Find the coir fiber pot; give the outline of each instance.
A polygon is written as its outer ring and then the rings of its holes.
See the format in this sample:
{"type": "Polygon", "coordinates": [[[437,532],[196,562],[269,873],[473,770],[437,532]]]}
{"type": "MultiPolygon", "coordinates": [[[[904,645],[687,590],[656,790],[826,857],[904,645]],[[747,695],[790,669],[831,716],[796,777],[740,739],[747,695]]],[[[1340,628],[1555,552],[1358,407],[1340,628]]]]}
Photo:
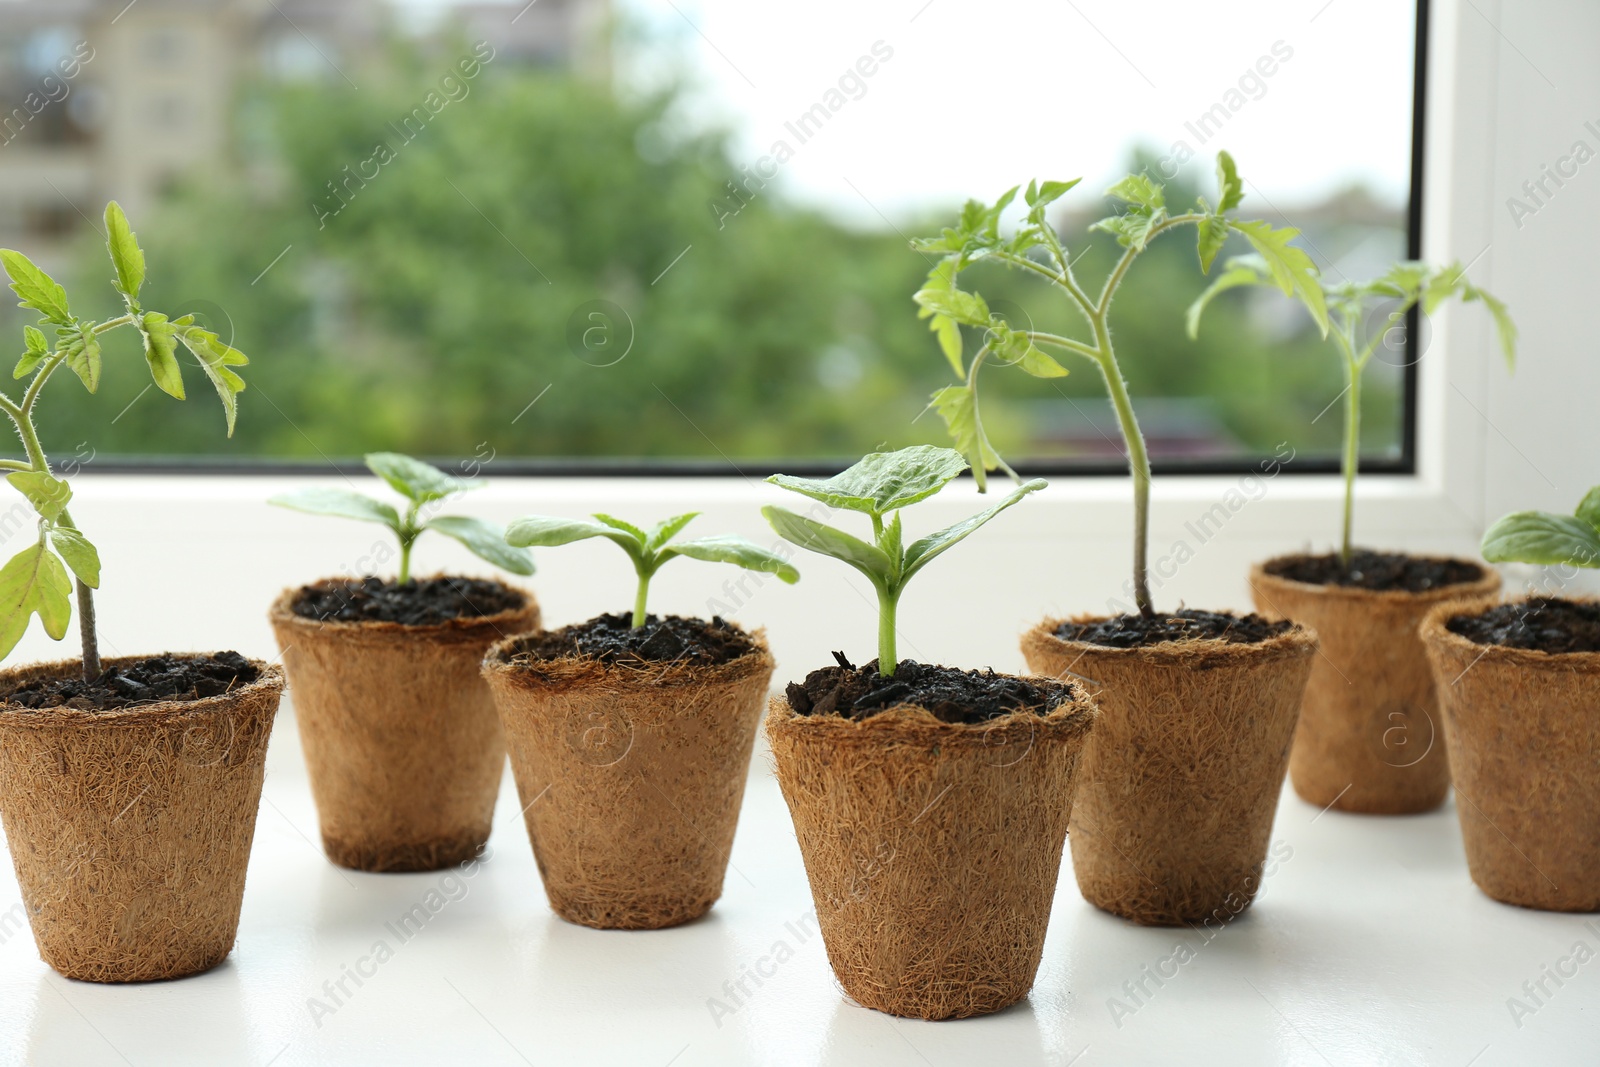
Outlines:
{"type": "MultiPolygon", "coordinates": [[[[1102,712],[1086,748],[1069,826],[1073,866],[1082,895],[1095,906],[1145,925],[1174,925],[1233,918],[1256,897],[1302,695],[1317,647],[1316,634],[1298,626],[1254,644],[1195,639],[1124,649],[1062,639],[1055,633],[1064,620],[1048,619],[1023,635],[1022,646],[1030,669],[1041,675],[1084,678],[1102,712]]],[[[1096,621],[1087,616],[1071,619],[1075,624],[1096,621]]]]}
{"type": "Polygon", "coordinates": [[[473,858],[487,840],[504,765],[505,746],[490,694],[478,673],[483,654],[496,640],[539,628],[539,609],[531,594],[518,589],[523,606],[486,616],[457,618],[435,625],[408,625],[383,621],[338,622],[301,617],[291,609],[299,590],[289,589],[271,606],[270,619],[284,660],[326,853],[338,866],[367,871],[422,871],[447,868],[473,858]]]}
{"type": "Polygon", "coordinates": [[[1554,911],[1600,911],[1600,652],[1552,653],[1477,643],[1446,628],[1450,618],[1483,611],[1482,604],[1441,604],[1426,616],[1420,632],[1435,674],[1465,850],[1472,879],[1489,897],[1511,904],[1554,911]]]}
{"type": "Polygon", "coordinates": [[[654,929],[688,922],[706,913],[721,895],[760,715],[774,664],[761,631],[746,635],[754,648],[732,660],[712,665],[671,662],[607,663],[588,657],[531,658],[524,640],[513,638],[496,645],[484,660],[483,669],[501,718],[532,846],[551,908],[566,921],[603,929],[654,929]]]}
{"type": "Polygon", "coordinates": [[[1420,592],[1370,589],[1299,581],[1271,573],[1286,557],[1253,566],[1249,579],[1257,610],[1270,618],[1290,618],[1315,630],[1322,652],[1314,660],[1290,757],[1289,775],[1298,796],[1312,804],[1358,813],[1400,814],[1430,811],[1443,802],[1449,788],[1449,770],[1428,659],[1416,631],[1422,619],[1435,605],[1448,600],[1477,600],[1488,606],[1497,594],[1501,579],[1493,569],[1466,561],[1453,561],[1480,571],[1477,580],[1420,592]]]}
{"type": "Polygon", "coordinates": [[[845,993],[866,1007],[900,1016],[936,1020],[996,1012],[1027,995],[1038,969],[1058,876],[1080,755],[1098,713],[1077,687],[1047,715],[1018,710],[981,724],[945,723],[920,706],[900,705],[856,721],[832,714],[798,715],[783,696],[772,699],[767,725],[777,776],[792,817],[830,964],[845,993]]]}
{"type": "MultiPolygon", "coordinates": [[[[253,660],[258,679],[223,695],[98,712],[61,707],[36,710],[0,704],[0,809],[24,904],[40,954],[50,966],[68,978],[101,982],[130,982],[176,978],[208,970],[226,958],[235,941],[264,772],[264,757],[283,685],[281,670],[253,660]]],[[[0,671],[0,691],[7,692],[34,680],[75,675],[82,666],[73,660],[0,671]]],[[[138,663],[140,656],[103,661],[106,667],[138,663]]]]}

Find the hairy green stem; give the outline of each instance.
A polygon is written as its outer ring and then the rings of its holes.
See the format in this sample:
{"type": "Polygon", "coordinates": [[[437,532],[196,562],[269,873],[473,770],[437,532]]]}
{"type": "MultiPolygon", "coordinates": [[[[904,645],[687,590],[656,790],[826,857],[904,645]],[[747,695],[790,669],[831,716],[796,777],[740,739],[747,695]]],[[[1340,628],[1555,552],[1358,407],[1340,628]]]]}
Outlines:
{"type": "Polygon", "coordinates": [[[878,590],[879,612],[878,658],[878,669],[880,677],[893,677],[898,663],[896,637],[897,596],[881,586],[878,590]]]}
{"type": "Polygon", "coordinates": [[[1341,562],[1345,567],[1349,566],[1352,553],[1353,507],[1353,495],[1359,464],[1361,368],[1347,348],[1345,362],[1346,382],[1344,441],[1341,460],[1341,472],[1343,480],[1343,501],[1342,534],[1340,554],[1341,562]]]}

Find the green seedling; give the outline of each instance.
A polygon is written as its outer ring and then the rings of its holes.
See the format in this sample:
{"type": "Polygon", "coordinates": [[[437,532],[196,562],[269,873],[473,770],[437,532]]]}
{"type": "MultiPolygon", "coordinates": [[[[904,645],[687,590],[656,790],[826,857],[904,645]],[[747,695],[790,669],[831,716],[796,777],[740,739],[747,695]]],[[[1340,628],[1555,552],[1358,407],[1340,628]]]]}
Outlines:
{"type": "Polygon", "coordinates": [[[1600,485],[1586,493],[1572,516],[1532,510],[1515,512],[1501,518],[1488,529],[1481,543],[1481,553],[1490,562],[1514,562],[1542,565],[1564,565],[1588,568],[1600,568],[1600,485]]]}
{"type": "Polygon", "coordinates": [[[674,538],[701,513],[690,512],[667,519],[648,531],[606,514],[593,514],[594,521],[545,516],[530,516],[512,522],[507,530],[507,540],[511,545],[553,547],[598,537],[607,539],[621,547],[634,565],[638,583],[631,623],[633,630],[645,626],[650,581],[660,568],[678,555],[709,562],[727,563],[752,571],[773,574],[789,585],[799,581],[799,572],[781,556],[733,534],[673,542],[674,538]]]}
{"type": "MultiPolygon", "coordinates": [[[[1481,301],[1491,313],[1508,366],[1514,363],[1517,332],[1504,304],[1486,291],[1471,284],[1459,262],[1443,268],[1409,261],[1395,264],[1383,275],[1370,281],[1333,283],[1318,278],[1331,318],[1331,331],[1326,320],[1319,320],[1325,334],[1331,332],[1341,356],[1344,373],[1344,418],[1341,464],[1343,499],[1340,558],[1347,567],[1351,559],[1354,487],[1359,465],[1362,375],[1378,347],[1393,330],[1404,329],[1407,314],[1419,304],[1426,316],[1454,297],[1465,303],[1481,301]],[[1392,302],[1395,306],[1369,326],[1373,309],[1392,302]]],[[[1258,255],[1230,258],[1225,269],[1187,311],[1189,337],[1197,337],[1203,311],[1218,294],[1241,286],[1268,286],[1278,284],[1269,263],[1258,255]]]]}
{"type": "Polygon", "coordinates": [[[404,586],[411,581],[410,567],[412,548],[424,531],[435,531],[456,540],[478,557],[513,574],[530,575],[535,571],[531,553],[508,544],[500,527],[473,517],[432,514],[443,501],[459,493],[483,487],[486,481],[463,479],[403,454],[384,452],[365,455],[366,466],[407,500],[404,515],[388,503],[351,491],[334,488],[312,488],[274,496],[268,503],[306,513],[348,518],[387,526],[397,537],[400,550],[397,583],[404,586]]]}
{"type": "Polygon", "coordinates": [[[1124,209],[1090,227],[1113,234],[1124,251],[1093,297],[1074,275],[1071,255],[1046,216],[1049,206],[1081,180],[1031,182],[1023,195],[1027,211],[1023,224],[1008,237],[1000,233],[1000,219],[1020,188],[1012,188],[991,205],[969,200],[956,227],[945,229],[940,236],[912,241],[915,250],[942,256],[914,298],[961,383],[937,390],[931,398],[958,448],[969,461],[981,492],[985,489],[986,472],[998,468],[1020,484],[1021,478],[997,453],[983,429],[978,394],[979,370],[991,359],[1015,365],[1033,377],[1064,377],[1069,371],[1044,349],[1064,351],[1091,361],[1103,376],[1124,439],[1134,486],[1134,596],[1141,615],[1153,615],[1147,572],[1150,474],[1148,453],[1113,346],[1110,317],[1116,291],[1136,258],[1161,234],[1186,225],[1197,228],[1200,271],[1206,274],[1231,233],[1243,236],[1261,257],[1275,285],[1303,301],[1326,336],[1328,313],[1315,267],[1305,252],[1290,243],[1300,231],[1232,216],[1243,198],[1243,183],[1230,156],[1224,151],[1217,159],[1218,201],[1215,207],[1200,198],[1192,210],[1169,214],[1163,186],[1142,173],[1127,176],[1106,190],[1124,209]],[[1083,317],[1089,336],[1080,338],[1016,328],[990,309],[980,294],[959,289],[960,272],[979,261],[996,262],[1041,276],[1062,293],[1083,317]],[[983,343],[969,363],[964,360],[961,325],[983,330],[983,343]]]}
{"type": "Polygon", "coordinates": [[[220,397],[230,438],[236,418],[236,396],[246,385],[232,368],[247,365],[247,358],[186,315],[175,318],[142,308],[138,296],[146,275],[145,257],[120,206],[113,200],[105,209],[108,251],[114,270],[112,284],[121,297],[125,313],[98,323],[73,315],[64,288],[20,252],[0,248],[0,259],[21,307],[40,313],[40,322],[24,327],[25,350],[14,369],[13,379],[30,379],[19,401],[0,393],[0,409],[10,418],[21,442],[25,459],[0,459],[9,483],[26,497],[37,516],[38,539],[0,568],[0,659],[10,654],[36,613],[50,638],[62,640],[69,624],[74,583],[78,606],[84,680],[93,682],[101,673],[92,590],[99,588],[101,565],[97,549],[76,526],[67,509],[73,493],[65,480],[55,477],[40,442],[33,415],[43,388],[62,365],[69,367],[91,394],[98,390],[102,368],[102,335],[128,326],[142,337],[144,355],[155,385],[179,401],[186,397],[177,353],[180,346],[192,354],[220,397]]]}
{"type": "Polygon", "coordinates": [[[862,573],[874,586],[879,602],[878,662],[880,676],[893,677],[897,666],[896,625],[898,602],[911,578],[933,560],[1030,493],[1047,486],[1042,478],[1026,482],[998,504],[983,512],[904,546],[900,509],[931,497],[969,468],[959,451],[932,446],[915,446],[894,452],[869,454],[847,470],[825,481],[776,474],[767,481],[814,499],[832,508],[862,513],[870,518],[874,535],[871,543],[807,517],[776,506],[764,506],[763,513],[778,535],[800,547],[840,560],[862,573]]]}

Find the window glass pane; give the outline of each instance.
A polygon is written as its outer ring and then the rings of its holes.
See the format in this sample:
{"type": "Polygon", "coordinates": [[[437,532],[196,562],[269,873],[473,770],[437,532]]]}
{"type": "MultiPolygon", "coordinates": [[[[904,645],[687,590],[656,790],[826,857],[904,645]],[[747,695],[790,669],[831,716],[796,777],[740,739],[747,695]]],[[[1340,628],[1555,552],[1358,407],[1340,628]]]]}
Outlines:
{"type": "MultiPolygon", "coordinates": [[[[1084,178],[1054,216],[1086,284],[1098,287],[1118,250],[1087,225],[1110,212],[1100,190],[1131,168],[1167,181],[1170,204],[1213,196],[1214,151],[1229,149],[1247,180],[1244,211],[1303,230],[1303,246],[1331,277],[1367,278],[1407,252],[1415,6],[1370,0],[1234,0],[1199,17],[1193,4],[938,0],[889,5],[819,0],[800,8],[724,0],[540,0],[534,3],[280,3],[106,9],[75,20],[44,4],[0,4],[0,101],[9,109],[0,159],[0,243],[28,251],[65,281],[81,314],[117,315],[96,228],[107,195],[124,203],[150,259],[146,307],[195,315],[253,357],[233,442],[201,375],[188,372],[189,404],[155,390],[133,340],[111,338],[99,395],[57,386],[47,398],[46,446],[59,455],[335,458],[380,448],[435,455],[567,458],[825,459],[945,437],[927,396],[953,377],[910,299],[929,265],[906,241],[953,222],[965,197],[990,198],[1028,178],[1084,178]]],[[[1183,311],[1203,286],[1190,231],[1163,237],[1129,274],[1112,319],[1124,368],[1156,459],[1232,461],[1292,447],[1299,457],[1333,456],[1339,435],[1340,363],[1301,310],[1273,292],[1230,294],[1216,302],[1197,342],[1184,334],[1183,311]]],[[[1069,377],[1043,382],[1003,368],[987,371],[985,424],[1009,457],[1095,462],[1119,457],[1118,433],[1094,365],[1069,362],[1069,377]]],[[[1374,460],[1401,455],[1407,349],[1399,323],[1367,374],[1363,447],[1374,460]]],[[[979,267],[969,277],[1009,319],[1080,336],[1083,325],[1039,279],[979,267]]],[[[0,323],[13,338],[27,318],[8,307],[0,323]]]]}

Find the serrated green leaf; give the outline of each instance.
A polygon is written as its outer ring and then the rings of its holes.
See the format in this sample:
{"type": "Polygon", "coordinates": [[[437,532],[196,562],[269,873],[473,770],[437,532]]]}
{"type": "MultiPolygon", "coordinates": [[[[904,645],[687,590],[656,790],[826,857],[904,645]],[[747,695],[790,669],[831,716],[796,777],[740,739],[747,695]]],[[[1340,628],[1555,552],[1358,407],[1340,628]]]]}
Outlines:
{"type": "Polygon", "coordinates": [[[206,375],[213,385],[225,410],[228,436],[232,436],[236,419],[238,393],[245,389],[245,383],[230,367],[247,365],[249,361],[244,354],[220,341],[216,334],[193,324],[193,316],[187,315],[173,321],[176,336],[197,359],[206,375]]]}
{"type": "Polygon", "coordinates": [[[1158,211],[1152,213],[1140,208],[1134,208],[1123,214],[1108,217],[1091,225],[1090,230],[1099,230],[1113,234],[1121,246],[1141,251],[1146,247],[1152,230],[1164,217],[1164,212],[1158,211]]]}
{"type": "Polygon", "coordinates": [[[772,527],[781,537],[802,548],[843,561],[858,570],[876,585],[885,589],[894,579],[894,564],[882,550],[853,536],[780,507],[770,505],[762,507],[762,512],[772,527]]]}
{"type": "Polygon", "coordinates": [[[921,307],[937,315],[943,315],[968,325],[986,326],[990,319],[990,311],[983,297],[952,288],[924,288],[914,294],[913,299],[921,307]]]}
{"type": "Polygon", "coordinates": [[[71,499],[72,492],[67,482],[40,471],[21,471],[8,474],[5,479],[26,497],[37,513],[47,520],[56,521],[71,499]]]}
{"type": "Polygon", "coordinates": [[[647,542],[647,548],[652,552],[657,551],[669,542],[691,522],[701,514],[700,512],[689,512],[672,517],[654,526],[650,532],[647,542]]]}
{"type": "Polygon", "coordinates": [[[19,299],[19,306],[37,311],[50,321],[59,325],[71,325],[73,321],[64,289],[20,252],[8,249],[0,249],[0,261],[11,281],[11,287],[19,299]]]}
{"type": "Polygon", "coordinates": [[[97,392],[102,370],[101,347],[91,322],[79,322],[72,327],[58,329],[58,348],[65,353],[65,363],[80,379],[91,394],[97,392]]]}
{"type": "Polygon", "coordinates": [[[185,392],[180,369],[176,355],[177,342],[175,328],[163,313],[148,312],[143,315],[138,324],[144,343],[144,354],[155,384],[165,392],[179,400],[185,399],[185,392]]]}
{"type": "Polygon", "coordinates": [[[1069,181],[1060,181],[1030,182],[1025,195],[1025,202],[1031,207],[1040,207],[1050,204],[1078,184],[1082,179],[1073,179],[1069,181]]]}
{"type": "Polygon", "coordinates": [[[901,581],[902,585],[929,562],[977,530],[1003,511],[1017,503],[1029,494],[1046,487],[1047,483],[1042,479],[1033,479],[1017,488],[1003,500],[985,511],[916,541],[905,552],[901,581]]]}
{"type": "Polygon", "coordinates": [[[1500,300],[1485,290],[1469,285],[1466,289],[1466,299],[1470,301],[1474,299],[1482,301],[1491,314],[1496,326],[1497,334],[1508,368],[1514,368],[1518,335],[1518,330],[1505,304],[1500,300]]]}
{"type": "Polygon", "coordinates": [[[272,505],[317,515],[341,517],[386,525],[398,534],[402,526],[402,520],[395,508],[388,504],[357,493],[342,489],[318,487],[303,489],[273,496],[267,502],[272,505]]]}
{"type": "Polygon", "coordinates": [[[1229,232],[1229,226],[1227,220],[1219,215],[1210,215],[1197,225],[1198,241],[1198,254],[1202,272],[1208,274],[1215,259],[1226,243],[1229,232]]]}
{"type": "Polygon", "coordinates": [[[935,334],[941,350],[949,364],[958,376],[964,376],[966,372],[963,357],[963,344],[960,329],[954,320],[944,315],[935,315],[931,317],[930,328],[935,334]]]}
{"type": "Polygon", "coordinates": [[[1164,209],[1165,205],[1163,187],[1149,178],[1147,174],[1142,172],[1124,177],[1106,191],[1106,195],[1128,202],[1138,204],[1152,212],[1164,209]]]}
{"type": "Polygon", "coordinates": [[[1261,257],[1276,284],[1287,295],[1297,296],[1310,312],[1324,338],[1328,335],[1329,325],[1325,296],[1316,267],[1305,252],[1290,243],[1300,232],[1292,227],[1276,229],[1262,220],[1231,223],[1233,228],[1244,235],[1261,257]]]}
{"type": "Polygon", "coordinates": [[[31,325],[24,325],[25,351],[17,363],[13,373],[14,379],[19,379],[33,372],[48,355],[48,342],[42,331],[31,325]]]}
{"type": "Polygon", "coordinates": [[[892,452],[871,453],[838,475],[826,480],[809,479],[780,474],[771,475],[767,481],[826,503],[830,506],[869,514],[882,515],[932,496],[966,469],[967,464],[958,452],[937,446],[919,445],[892,452]]]}
{"type": "Polygon", "coordinates": [[[1229,262],[1228,269],[1216,278],[1189,307],[1186,313],[1186,326],[1190,339],[1197,339],[1202,314],[1211,301],[1222,292],[1245,285],[1275,285],[1264,262],[1257,257],[1237,257],[1229,262]]]}
{"type": "Polygon", "coordinates": [[[1032,376],[1042,378],[1053,378],[1067,376],[1068,370],[1048,354],[1039,349],[1025,334],[1011,329],[1006,325],[997,321],[990,331],[990,346],[997,356],[1009,364],[1013,364],[1032,376]]]}
{"type": "Polygon", "coordinates": [[[1243,198],[1243,186],[1238,174],[1235,162],[1227,151],[1218,151],[1216,167],[1219,201],[1217,214],[1221,215],[1239,206],[1243,198]]]}
{"type": "Polygon", "coordinates": [[[743,538],[731,534],[677,542],[669,545],[662,552],[663,558],[678,555],[705,561],[733,564],[747,570],[773,574],[789,585],[799,580],[798,570],[776,554],[743,538]]]}
{"type": "Polygon", "coordinates": [[[63,564],[40,540],[24,549],[0,569],[0,659],[9,655],[25,632],[32,616],[37,613],[47,634],[58,641],[65,635],[71,612],[71,584],[63,564]]]}
{"type": "Polygon", "coordinates": [[[116,272],[115,284],[117,289],[132,301],[136,300],[145,276],[146,267],[144,255],[120,205],[114,200],[107,204],[105,211],[108,250],[116,272]]]}
{"type": "Polygon", "coordinates": [[[363,456],[366,467],[385,481],[396,491],[419,504],[426,503],[487,485],[486,481],[463,479],[409,456],[391,452],[376,452],[363,456]]]}
{"type": "Polygon", "coordinates": [[[101,564],[97,549],[79,530],[54,525],[49,534],[52,545],[80,581],[90,588],[99,588],[101,564]]]}
{"type": "Polygon", "coordinates": [[[1486,532],[1481,545],[1481,553],[1489,562],[1514,562],[1544,565],[1565,564],[1591,568],[1600,566],[1600,532],[1588,522],[1577,517],[1534,511],[1523,511],[1510,514],[1500,519],[1486,532]]]}
{"type": "Polygon", "coordinates": [[[425,522],[422,528],[436,531],[454,539],[480,558],[500,568],[515,574],[527,576],[535,573],[532,555],[526,548],[510,546],[505,539],[504,531],[497,526],[474,517],[462,516],[440,516],[425,522]]]}
{"type": "Polygon", "coordinates": [[[931,402],[943,420],[958,452],[964,457],[972,471],[980,493],[987,490],[986,472],[998,467],[999,457],[980,432],[976,397],[973,390],[962,384],[943,388],[932,393],[931,402]]]}

